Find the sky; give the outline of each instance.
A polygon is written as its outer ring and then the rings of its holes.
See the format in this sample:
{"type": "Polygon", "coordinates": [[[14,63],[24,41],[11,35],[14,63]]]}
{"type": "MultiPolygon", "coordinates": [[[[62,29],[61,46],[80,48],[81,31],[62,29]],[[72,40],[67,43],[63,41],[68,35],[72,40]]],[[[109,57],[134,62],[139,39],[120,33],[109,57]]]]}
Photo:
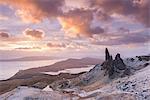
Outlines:
{"type": "Polygon", "coordinates": [[[49,56],[68,57],[66,58],[75,57],[103,57],[105,48],[108,48],[112,54],[119,53],[124,57],[129,57],[133,56],[140,55],[150,54],[150,21],[149,17],[150,9],[150,4],[149,0],[0,0],[0,55],[1,59],[12,58],[27,56],[49,56]]]}

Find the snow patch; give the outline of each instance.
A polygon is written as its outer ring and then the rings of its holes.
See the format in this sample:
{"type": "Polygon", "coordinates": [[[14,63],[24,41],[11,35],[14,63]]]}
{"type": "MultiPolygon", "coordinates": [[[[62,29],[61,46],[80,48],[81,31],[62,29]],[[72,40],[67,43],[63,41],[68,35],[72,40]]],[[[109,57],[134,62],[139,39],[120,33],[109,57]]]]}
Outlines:
{"type": "Polygon", "coordinates": [[[53,91],[53,89],[49,87],[49,85],[42,90],[44,91],[53,91]]]}

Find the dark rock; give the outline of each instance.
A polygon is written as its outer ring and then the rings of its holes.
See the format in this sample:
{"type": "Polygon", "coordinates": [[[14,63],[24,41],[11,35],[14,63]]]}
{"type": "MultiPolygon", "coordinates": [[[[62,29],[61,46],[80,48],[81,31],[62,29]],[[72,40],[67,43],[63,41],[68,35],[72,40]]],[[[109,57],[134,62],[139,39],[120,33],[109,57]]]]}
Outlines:
{"type": "Polygon", "coordinates": [[[56,81],[51,84],[50,83],[50,87],[54,90],[61,89],[70,88],[71,87],[71,83],[70,85],[69,80],[65,79],[60,80],[56,81]]]}
{"type": "Polygon", "coordinates": [[[108,49],[106,47],[105,52],[105,60],[109,60],[110,59],[110,55],[108,49]]]}
{"type": "Polygon", "coordinates": [[[110,57],[110,60],[113,60],[112,54],[110,57]]]}
{"type": "Polygon", "coordinates": [[[133,62],[135,59],[133,58],[129,59],[133,62]]]}
{"type": "Polygon", "coordinates": [[[123,61],[121,57],[120,58],[120,54],[117,54],[115,58],[114,63],[115,67],[120,70],[125,70],[126,68],[126,66],[123,61]]]}
{"type": "Polygon", "coordinates": [[[45,82],[39,82],[33,85],[32,86],[32,87],[42,89],[44,88],[49,84],[45,82]]]}
{"type": "Polygon", "coordinates": [[[106,47],[105,54],[105,60],[102,64],[101,66],[102,66],[101,70],[106,70],[105,75],[108,75],[109,77],[109,78],[113,79],[117,77],[123,77],[127,75],[130,75],[131,73],[130,69],[128,68],[127,67],[124,63],[121,57],[120,58],[120,54],[118,52],[117,55],[115,57],[114,61],[112,55],[111,57],[108,50],[106,47]]]}
{"type": "Polygon", "coordinates": [[[145,62],[144,67],[147,67],[150,63],[146,63],[145,62]]]}
{"type": "Polygon", "coordinates": [[[142,59],[139,55],[138,57],[138,60],[141,61],[142,61],[142,59]]]}
{"type": "Polygon", "coordinates": [[[115,60],[119,60],[120,58],[120,54],[118,52],[115,58],[115,60]]]}
{"type": "Polygon", "coordinates": [[[139,61],[144,61],[142,60],[146,61],[149,61],[150,60],[150,56],[135,56],[137,57],[139,61]]]}
{"type": "Polygon", "coordinates": [[[128,68],[124,71],[124,75],[130,75],[131,73],[130,69],[128,68]]]}

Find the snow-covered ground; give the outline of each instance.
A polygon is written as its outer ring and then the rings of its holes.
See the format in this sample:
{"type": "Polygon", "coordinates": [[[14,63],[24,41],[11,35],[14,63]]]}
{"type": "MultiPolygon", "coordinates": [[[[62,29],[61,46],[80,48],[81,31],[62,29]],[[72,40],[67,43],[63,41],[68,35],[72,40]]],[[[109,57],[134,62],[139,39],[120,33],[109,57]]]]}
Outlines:
{"type": "Polygon", "coordinates": [[[25,87],[19,87],[11,91],[0,96],[0,100],[23,100],[25,97],[39,93],[41,90],[40,89],[25,87]]]}
{"type": "Polygon", "coordinates": [[[57,75],[61,73],[65,73],[76,74],[83,72],[87,72],[92,69],[95,65],[89,65],[88,67],[82,68],[74,68],[66,69],[56,72],[43,72],[41,73],[53,75],[57,75]]]}
{"type": "Polygon", "coordinates": [[[132,62],[130,58],[125,59],[124,62],[126,65],[132,67],[133,69],[137,69],[137,70],[142,68],[145,63],[150,63],[149,61],[144,61],[146,60],[138,61],[140,60],[136,57],[132,58],[134,59],[132,62]]]}
{"type": "MultiPolygon", "coordinates": [[[[91,95],[95,95],[94,100],[99,97],[101,97],[98,95],[106,95],[108,96],[116,94],[120,94],[124,93],[131,96],[132,94],[132,98],[135,97],[136,99],[137,100],[150,100],[150,83],[149,85],[150,81],[150,65],[149,65],[145,67],[145,64],[148,63],[150,64],[150,61],[139,61],[138,59],[134,58],[136,60],[132,61],[132,62],[126,59],[123,61],[127,64],[125,65],[131,66],[136,69],[140,68],[140,70],[134,71],[136,72],[132,75],[127,77],[121,78],[118,79],[113,81],[108,84],[107,84],[100,88],[97,87],[97,89],[90,91],[86,92],[82,90],[83,91],[75,91],[74,93],[81,97],[89,97],[89,99],[91,95]]],[[[125,99],[120,99],[123,100],[125,99]]],[[[97,83],[99,83],[98,81],[97,83]]],[[[92,85],[91,86],[92,88],[92,85]]]]}
{"type": "MultiPolygon", "coordinates": [[[[104,85],[100,88],[97,87],[97,89],[89,91],[77,89],[77,88],[70,89],[66,89],[66,91],[72,91],[74,95],[77,95],[82,98],[87,98],[87,100],[97,100],[97,99],[105,96],[109,96],[109,98],[113,97],[113,100],[117,100],[115,99],[124,100],[150,100],[150,69],[150,65],[142,69],[135,74],[127,77],[117,79],[108,84],[104,85]],[[124,95],[124,98],[118,98],[123,95],[124,95]],[[128,97],[130,98],[128,99],[124,99],[128,97]],[[116,97],[113,96],[115,95],[116,97]]],[[[112,99],[102,99],[103,100],[112,100],[112,99]]]]}
{"type": "Polygon", "coordinates": [[[0,100],[70,100],[70,99],[69,95],[62,94],[56,91],[45,91],[43,90],[30,87],[26,87],[22,86],[20,87],[19,87],[7,93],[3,94],[0,96],[0,100]]]}

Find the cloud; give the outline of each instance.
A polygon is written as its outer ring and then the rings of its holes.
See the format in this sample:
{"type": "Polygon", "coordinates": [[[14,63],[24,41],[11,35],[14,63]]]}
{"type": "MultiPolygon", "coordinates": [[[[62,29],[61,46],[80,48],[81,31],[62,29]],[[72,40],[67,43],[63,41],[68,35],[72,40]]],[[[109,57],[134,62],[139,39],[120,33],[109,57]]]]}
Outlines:
{"type": "MultiPolygon", "coordinates": [[[[85,11],[85,9],[93,13],[97,13],[96,16],[101,20],[105,20],[110,19],[110,17],[114,14],[120,14],[129,17],[129,16],[134,18],[135,20],[144,24],[145,26],[150,27],[149,16],[149,0],[89,0],[76,3],[79,5],[85,5],[82,7],[77,7],[78,10],[72,10],[72,7],[65,7],[69,5],[67,4],[66,4],[69,0],[60,0],[0,0],[0,3],[9,5],[17,10],[17,15],[18,15],[25,21],[30,22],[28,21],[35,22],[39,22],[45,18],[58,17],[62,17],[66,11],[70,11],[69,12],[68,14],[75,15],[76,17],[78,16],[78,20],[82,15],[86,18],[84,19],[86,23],[87,17],[91,17],[91,13],[90,16],[88,12],[87,14],[85,11]],[[81,15],[79,16],[75,14],[80,14],[81,12],[81,15]],[[83,15],[85,15],[85,12],[86,14],[86,16],[83,15]]],[[[72,4],[73,8],[75,8],[73,5],[73,1],[72,4]]]]}
{"type": "Polygon", "coordinates": [[[0,14],[0,21],[4,21],[10,19],[8,17],[0,14]]]}
{"type": "Polygon", "coordinates": [[[0,0],[0,3],[3,4],[9,5],[14,8],[17,9],[17,12],[15,13],[21,17],[23,21],[28,22],[36,22],[34,23],[40,22],[43,18],[48,17],[55,17],[59,16],[62,12],[62,7],[64,4],[64,0],[0,0]]]}
{"type": "Polygon", "coordinates": [[[39,47],[19,47],[14,49],[23,50],[29,50],[38,49],[42,49],[39,47]]]}
{"type": "MultiPolygon", "coordinates": [[[[101,27],[99,27],[100,31],[98,33],[98,28],[91,28],[91,24],[93,19],[93,13],[94,11],[90,9],[78,8],[70,9],[66,7],[64,0],[29,0],[31,1],[23,0],[12,0],[14,1],[8,0],[4,0],[6,1],[0,1],[0,3],[6,4],[11,6],[12,7],[16,9],[16,14],[20,16],[24,22],[39,22],[43,20],[45,18],[55,18],[59,17],[60,25],[61,23],[63,30],[68,34],[66,35],[76,37],[81,36],[92,37],[92,35],[96,33],[97,34],[103,32],[101,27]],[[66,10],[65,7],[69,10],[65,11],[66,10]]],[[[80,3],[83,5],[84,2],[82,2],[80,3]]],[[[87,1],[86,2],[87,4],[87,1]]]]}
{"type": "Polygon", "coordinates": [[[56,41],[58,42],[54,41],[52,42],[47,43],[47,47],[50,49],[54,50],[55,51],[65,51],[69,52],[70,51],[75,51],[73,52],[77,51],[88,50],[89,49],[87,44],[79,43],[81,42],[77,42],[73,41],[75,42],[69,41],[71,42],[67,41],[69,42],[60,42],[56,41]]]}
{"type": "MultiPolygon", "coordinates": [[[[143,43],[148,41],[147,37],[150,37],[145,33],[135,33],[131,34],[129,30],[124,28],[119,29],[122,34],[123,35],[113,36],[109,35],[105,32],[107,32],[106,28],[111,29],[103,26],[102,22],[113,20],[115,20],[111,17],[117,17],[115,16],[119,15],[130,18],[130,20],[136,21],[148,27],[150,26],[149,17],[149,8],[148,4],[149,0],[83,0],[85,1],[80,4],[85,6],[78,6],[76,9],[75,6],[71,7],[67,7],[65,4],[64,0],[0,0],[0,3],[8,5],[12,6],[11,7],[16,9],[16,14],[20,16],[25,22],[39,22],[43,20],[45,18],[58,18],[59,21],[65,34],[70,37],[88,37],[93,38],[93,43],[101,45],[117,45],[122,44],[139,43],[143,43]],[[100,20],[94,23],[95,24],[99,24],[96,26],[92,26],[93,22],[94,19],[100,20]],[[95,35],[101,38],[100,40],[94,38],[94,34],[95,35]],[[126,33],[130,33],[127,36],[126,33]]],[[[26,36],[29,36],[36,39],[41,39],[43,38],[45,33],[43,31],[39,30],[35,30],[29,29],[24,32],[26,36]]],[[[62,44],[55,44],[51,43],[50,42],[49,47],[64,47],[64,45],[62,44]]]]}
{"type": "Polygon", "coordinates": [[[59,18],[60,24],[61,24],[63,29],[67,34],[68,36],[75,37],[85,36],[86,37],[92,37],[93,34],[99,34],[104,32],[104,28],[103,30],[100,26],[95,28],[96,27],[91,27],[91,24],[94,18],[93,16],[93,12],[92,10],[80,9],[76,8],[78,9],[71,10],[66,13],[65,12],[63,16],[59,18]]]}
{"type": "Polygon", "coordinates": [[[48,45],[47,46],[50,48],[65,48],[66,46],[66,44],[62,43],[54,43],[50,42],[46,44],[48,45]]]}
{"type": "Polygon", "coordinates": [[[96,9],[101,9],[102,12],[105,13],[110,16],[114,14],[120,14],[126,16],[132,16],[135,20],[144,24],[145,26],[150,27],[149,16],[149,5],[150,1],[148,0],[90,0],[91,6],[92,7],[96,9]]]}
{"type": "Polygon", "coordinates": [[[0,38],[9,38],[9,34],[4,32],[0,32],[0,38]]]}
{"type": "Polygon", "coordinates": [[[121,26],[118,30],[119,32],[124,33],[129,33],[131,31],[129,29],[122,27],[121,26]]]}
{"type": "Polygon", "coordinates": [[[148,31],[143,31],[139,32],[134,32],[127,34],[121,34],[123,35],[119,34],[115,36],[115,34],[113,38],[113,36],[106,36],[105,39],[102,40],[94,39],[90,42],[93,44],[100,45],[110,45],[108,46],[115,45],[124,45],[133,44],[148,43],[150,40],[149,41],[150,35],[149,36],[148,31]]]}
{"type": "Polygon", "coordinates": [[[42,30],[36,29],[37,30],[33,29],[26,29],[23,33],[27,36],[31,37],[35,39],[42,39],[43,38],[45,34],[42,30]]]}

